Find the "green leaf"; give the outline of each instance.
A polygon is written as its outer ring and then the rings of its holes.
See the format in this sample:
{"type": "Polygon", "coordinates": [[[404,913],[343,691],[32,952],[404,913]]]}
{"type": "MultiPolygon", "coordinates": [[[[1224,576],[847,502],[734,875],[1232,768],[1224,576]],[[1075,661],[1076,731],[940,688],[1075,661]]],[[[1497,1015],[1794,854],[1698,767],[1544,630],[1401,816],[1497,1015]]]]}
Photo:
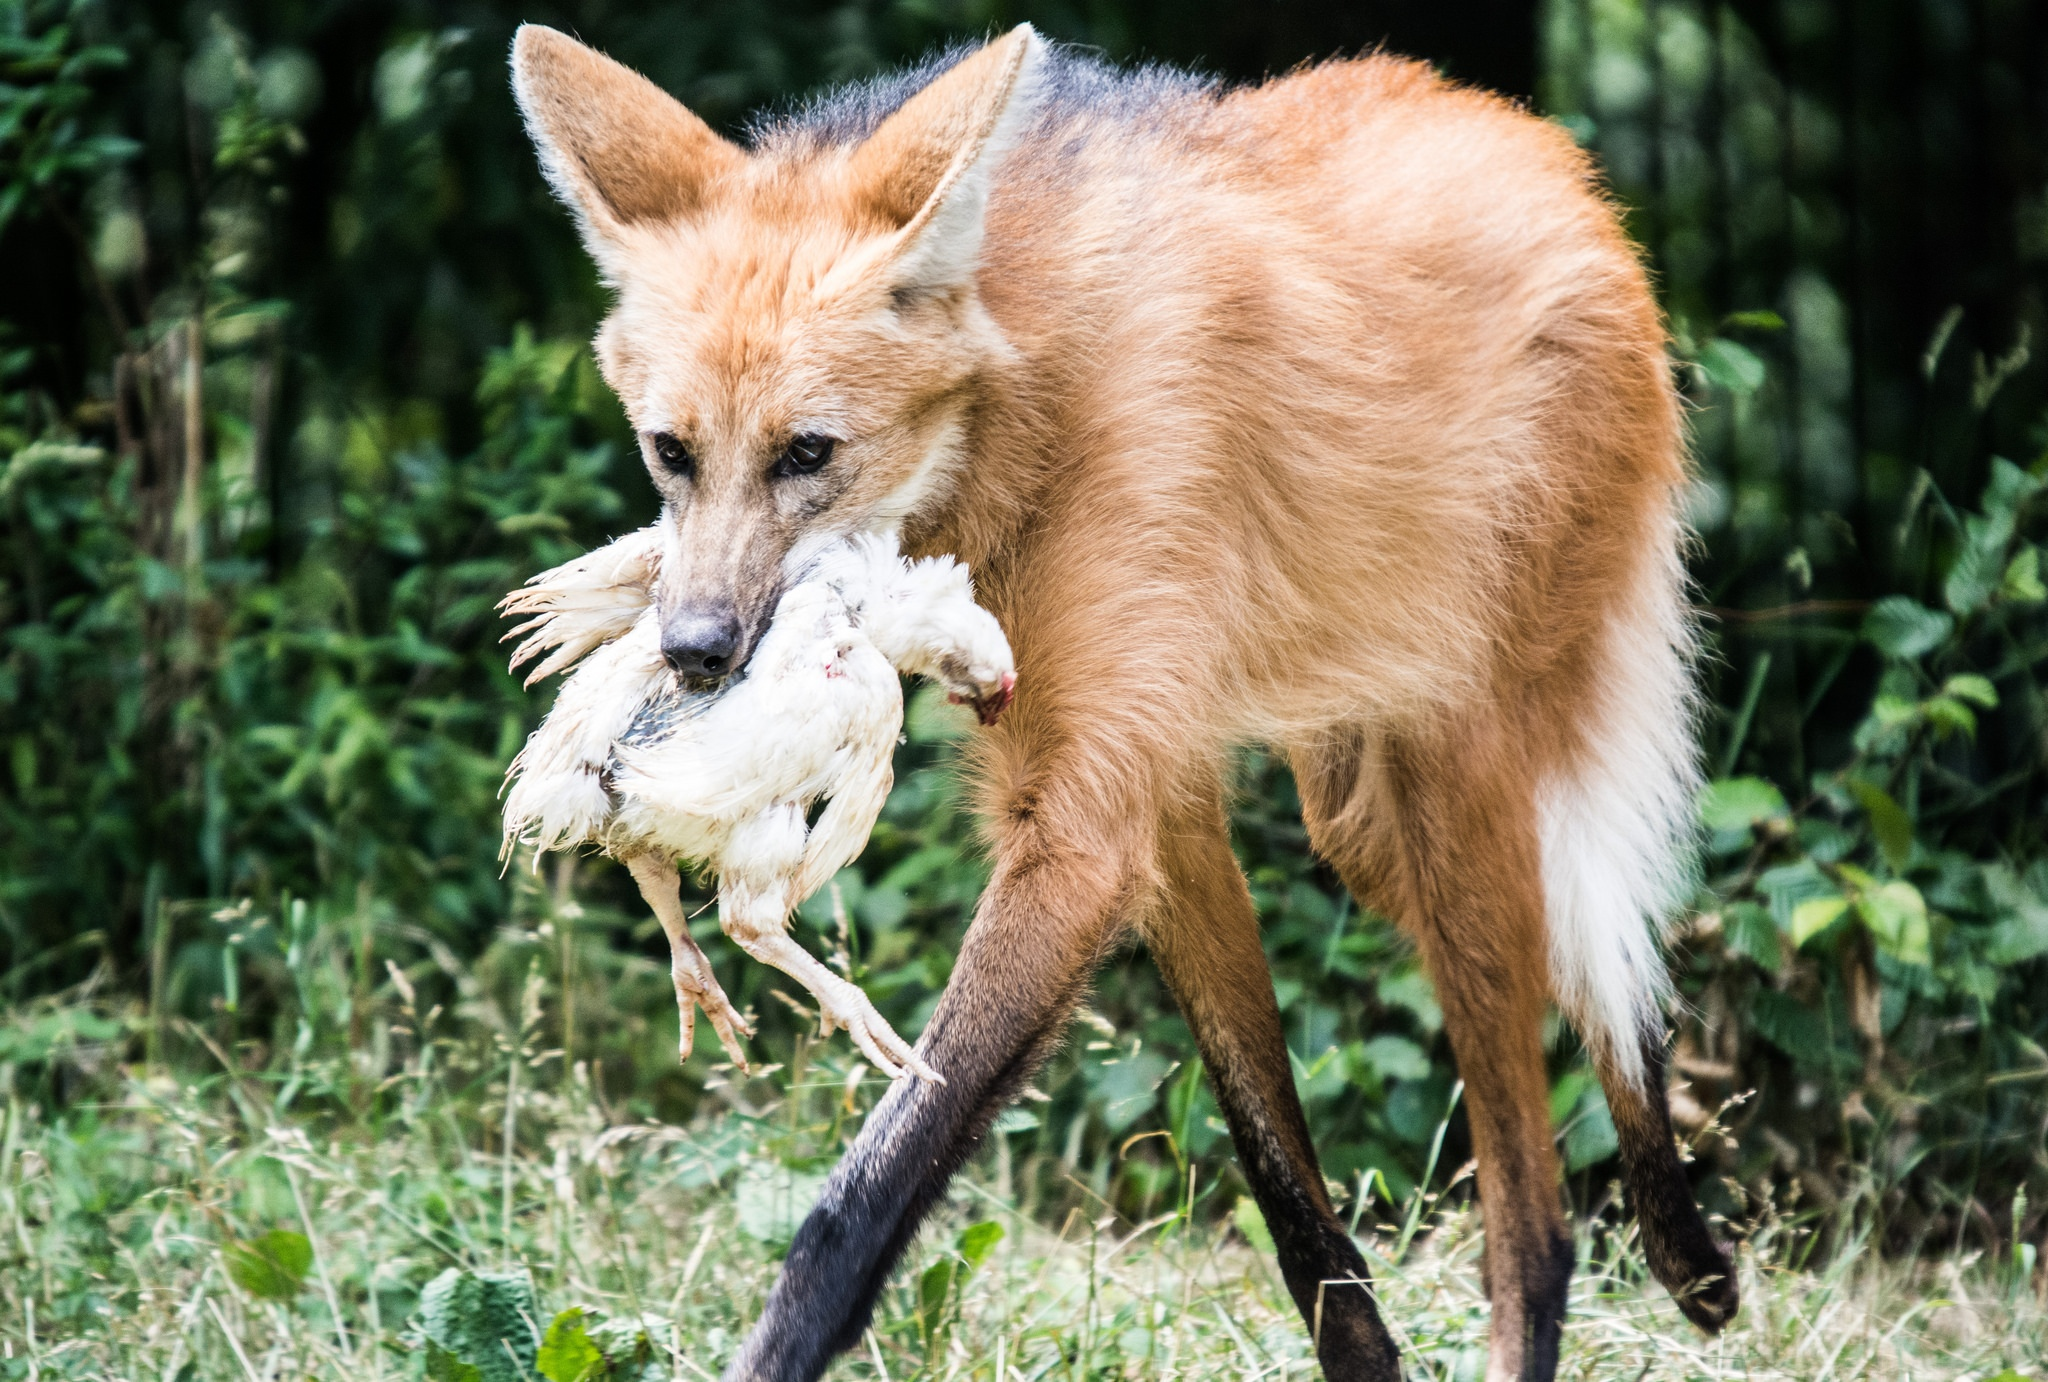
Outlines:
{"type": "Polygon", "coordinates": [[[1754,1030],[1804,1068],[1846,1072],[1860,1067],[1861,1057],[1837,1040],[1824,1016],[1791,994],[1767,987],[1759,987],[1751,997],[1750,1014],[1754,1030]]]}
{"type": "Polygon", "coordinates": [[[1995,708],[1999,703],[1999,696],[1994,686],[1987,678],[1973,674],[1961,674],[1948,678],[1941,689],[1943,695],[1972,702],[1986,709],[1995,708]]]}
{"type": "Polygon", "coordinates": [[[1938,736],[1945,738],[1955,733],[1974,738],[1977,726],[1976,713],[1960,700],[1946,695],[1937,695],[1922,703],[1921,711],[1930,725],[1938,731],[1938,736]]]}
{"type": "Polygon", "coordinates": [[[1773,310],[1746,310],[1729,313],[1722,321],[1723,326],[1768,331],[1783,330],[1786,324],[1784,318],[1773,310]]]}
{"type": "Polygon", "coordinates": [[[422,1331],[430,1342],[476,1370],[465,1382],[531,1382],[538,1345],[531,1322],[539,1316],[530,1281],[523,1273],[476,1273],[450,1268],[428,1283],[420,1298],[422,1331]]]}
{"type": "Polygon", "coordinates": [[[426,1345],[426,1376],[429,1382],[482,1382],[480,1369],[473,1364],[462,1361],[459,1357],[429,1339],[426,1345]]]}
{"type": "Polygon", "coordinates": [[[1913,821],[1890,795],[1874,783],[1852,779],[1847,784],[1848,790],[1863,808],[1886,861],[1894,872],[1903,872],[1912,854],[1913,844],[1913,821]]]}
{"type": "Polygon", "coordinates": [[[2040,572],[2040,553],[2038,547],[2027,545],[2014,555],[2005,570],[1999,591],[2003,598],[2016,603],[2035,604],[2048,600],[2048,586],[2044,586],[2040,572]]]}
{"type": "Polygon", "coordinates": [[[537,1354],[536,1366],[539,1373],[550,1382],[585,1382],[601,1375],[606,1365],[605,1357],[589,1337],[582,1308],[572,1308],[559,1313],[550,1324],[537,1354]]]}
{"type": "Polygon", "coordinates": [[[222,1254],[229,1278],[250,1294],[266,1300],[289,1301],[301,1292],[313,1256],[311,1244],[303,1234],[278,1228],[253,1239],[230,1243],[223,1247],[222,1254]]]}
{"type": "Polygon", "coordinates": [[[1768,971],[1776,974],[1784,965],[1784,956],[1780,931],[1767,909],[1752,902],[1735,902],[1722,909],[1722,925],[1726,945],[1731,952],[1748,956],[1768,971]]]}
{"type": "Polygon", "coordinates": [[[1716,833],[1743,831],[1764,820],[1782,818],[1788,814],[1787,803],[1780,789],[1765,779],[1754,777],[1715,780],[1701,791],[1698,806],[1701,821],[1709,831],[1716,833]]]}
{"type": "Polygon", "coordinates": [[[1833,897],[1840,893],[1840,888],[1808,857],[1767,870],[1757,880],[1758,891],[1767,899],[1774,922],[1789,936],[1792,930],[1794,912],[1798,906],[1812,899],[1833,897]]]}
{"type": "Polygon", "coordinates": [[[972,1225],[962,1231],[957,1242],[957,1250],[970,1269],[977,1269],[987,1258],[994,1248],[1006,1235],[1001,1223],[991,1220],[972,1225]]]}
{"type": "Polygon", "coordinates": [[[2018,509],[2039,491],[2045,481],[2003,457],[1994,456],[1991,462],[1990,476],[1982,497],[1982,509],[1988,515],[2009,520],[2018,509]]]}
{"type": "Polygon", "coordinates": [[[2030,1376],[2021,1374],[2018,1370],[2009,1367],[1987,1381],[1989,1382],[2037,1382],[2030,1376]]]}
{"type": "Polygon", "coordinates": [[[1947,574],[1943,587],[1943,598],[1949,609],[1959,616],[1966,616],[1988,604],[2000,581],[2000,566],[2010,532],[1986,532],[1987,525],[1980,519],[1972,517],[1965,521],[1969,531],[1967,543],[1957,554],[1947,574]]]}
{"type": "Polygon", "coordinates": [[[1846,897],[1834,896],[1807,900],[1796,905],[1791,915],[1790,936],[1795,948],[1802,947],[1807,941],[1829,928],[1848,910],[1849,902],[1846,897]]]}
{"type": "Polygon", "coordinates": [[[1908,660],[1922,656],[1944,643],[1954,628],[1954,618],[1949,614],[1928,609],[1909,597],[1896,595],[1877,601],[1866,615],[1862,628],[1862,636],[1889,657],[1908,660]]]}
{"type": "Polygon", "coordinates": [[[1603,1092],[1596,1083],[1581,1102],[1579,1112],[1564,1134],[1564,1158],[1568,1172],[1576,1172],[1613,1156],[1619,1149],[1618,1133],[1603,1092]]]}
{"type": "Polygon", "coordinates": [[[1699,365],[1710,381],[1717,387],[1737,397],[1745,397],[1755,393],[1765,382],[1767,375],[1766,365],[1753,351],[1735,341],[1722,337],[1715,337],[1707,342],[1699,356],[1699,365]]]}
{"type": "Polygon", "coordinates": [[[1924,898],[1912,884],[1904,881],[1895,881],[1861,892],[1855,903],[1856,911],[1881,949],[1900,961],[1923,966],[1931,963],[1929,919],[1924,898]]]}
{"type": "Polygon", "coordinates": [[[1363,1043],[1362,1051],[1367,1062],[1383,1081],[1422,1079],[1431,1073],[1431,1065],[1427,1053],[1412,1040],[1394,1034],[1380,1034],[1363,1043]]]}
{"type": "Polygon", "coordinates": [[[946,1304],[952,1288],[957,1262],[949,1258],[933,1264],[922,1273],[919,1280],[917,1309],[920,1331],[928,1342],[934,1338],[943,1323],[946,1304]]]}
{"type": "Polygon", "coordinates": [[[1233,1210],[1233,1221],[1240,1234],[1257,1250],[1269,1256],[1275,1254],[1275,1244],[1263,1214],[1254,1200],[1247,1196],[1239,1196],[1233,1210]]]}

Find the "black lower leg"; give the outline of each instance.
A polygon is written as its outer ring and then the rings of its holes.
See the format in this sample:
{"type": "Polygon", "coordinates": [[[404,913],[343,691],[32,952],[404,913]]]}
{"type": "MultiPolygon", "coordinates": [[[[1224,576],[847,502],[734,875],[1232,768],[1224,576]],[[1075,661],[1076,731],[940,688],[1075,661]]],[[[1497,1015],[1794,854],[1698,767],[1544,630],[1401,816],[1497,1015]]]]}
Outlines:
{"type": "Polygon", "coordinates": [[[1576,1263],[1571,1239],[1561,1231],[1550,1231],[1539,1250],[1525,1255],[1521,1264],[1522,1278],[1518,1284],[1523,1306],[1525,1377],[1549,1379],[1555,1376],[1568,1300],[1570,1280],[1576,1263]]]}
{"type": "Polygon", "coordinates": [[[1728,1255],[1713,1239],[1696,1204],[1685,1168],[1678,1155],[1664,1093],[1665,1061],[1661,1033],[1646,1031],[1640,1044],[1641,1072],[1635,1079],[1618,1073],[1605,1082],[1618,1137],[1630,1206],[1640,1225],[1647,1260],[1653,1275],[1670,1292],[1687,1318],[1707,1332],[1718,1332],[1735,1314],[1739,1305],[1738,1289],[1728,1255]]]}
{"type": "Polygon", "coordinates": [[[948,1082],[940,1086],[908,1078],[885,1095],[828,1182],[821,1200],[801,1226],[759,1322],[727,1373],[727,1382],[814,1382],[836,1352],[857,1344],[892,1265],[994,1118],[1042,1060],[1061,1031],[1120,916],[1122,875],[1101,861],[1040,849],[1030,866],[998,867],[919,1050],[948,1082]]]}
{"type": "Polygon", "coordinates": [[[1232,1134],[1240,1168],[1267,1224],[1286,1285],[1312,1335],[1318,1358],[1329,1382],[1393,1382],[1401,1376],[1398,1354],[1378,1314],[1365,1261],[1329,1203],[1288,1071],[1282,1098],[1271,1097],[1282,1088],[1263,1081],[1258,1089],[1245,1089],[1241,1067],[1212,1068],[1213,1085],[1232,1134]]]}
{"type": "Polygon", "coordinates": [[[1039,1063],[1058,1031],[1053,1023],[996,1042],[985,1028],[974,1033],[974,1049],[964,1049],[942,1006],[923,1045],[923,1055],[948,1077],[943,1087],[907,1078],[890,1091],[872,1113],[857,1140],[834,1171],[818,1203],[800,1227],[760,1321],[726,1375],[727,1382],[809,1382],[821,1374],[833,1356],[858,1344],[891,1269],[995,1117],[1039,1063]],[[1002,1059],[975,1067],[1000,1041],[1002,1059]]]}

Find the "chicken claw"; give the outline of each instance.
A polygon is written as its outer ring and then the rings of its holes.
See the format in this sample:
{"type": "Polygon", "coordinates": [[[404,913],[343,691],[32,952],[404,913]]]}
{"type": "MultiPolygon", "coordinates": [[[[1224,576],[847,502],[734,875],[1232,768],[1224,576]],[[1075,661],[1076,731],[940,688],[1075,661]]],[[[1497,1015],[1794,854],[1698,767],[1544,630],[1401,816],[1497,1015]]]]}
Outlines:
{"type": "Polygon", "coordinates": [[[862,1054],[891,1080],[903,1079],[907,1073],[934,1084],[946,1084],[945,1079],[887,1024],[858,986],[832,972],[781,929],[781,924],[751,925],[739,917],[728,916],[721,907],[721,924],[729,936],[753,957],[783,971],[809,991],[819,1003],[822,1037],[837,1027],[844,1027],[862,1054]]]}
{"type": "Polygon", "coordinates": [[[671,944],[671,972],[677,998],[679,1017],[679,1062],[687,1062],[694,1045],[694,1007],[701,1005],[729,1058],[743,1072],[750,1070],[740,1038],[752,1030],[718,985],[708,959],[690,936],[680,901],[679,877],[673,864],[650,854],[633,854],[624,861],[661,925],[671,944]]]}

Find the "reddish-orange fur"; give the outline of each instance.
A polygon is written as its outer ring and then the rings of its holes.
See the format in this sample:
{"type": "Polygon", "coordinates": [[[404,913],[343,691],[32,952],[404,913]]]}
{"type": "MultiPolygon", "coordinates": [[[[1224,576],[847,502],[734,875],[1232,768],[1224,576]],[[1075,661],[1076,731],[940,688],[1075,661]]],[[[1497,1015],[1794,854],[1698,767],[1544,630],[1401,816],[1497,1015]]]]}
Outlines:
{"type": "MultiPolygon", "coordinates": [[[[1686,473],[1662,327],[1639,265],[1580,152],[1558,127],[1389,56],[1325,64],[1249,90],[1164,96],[1151,119],[1072,109],[1031,115],[1037,41],[1021,30],[952,66],[854,145],[774,138],[744,155],[650,87],[558,35],[527,29],[515,57],[530,124],[620,298],[599,339],[600,360],[639,429],[685,437],[697,468],[687,481],[654,466],[679,536],[666,605],[729,609],[757,629],[784,571],[819,535],[898,524],[913,550],[959,554],[1009,634],[1021,672],[1015,704],[970,754],[997,864],[925,1047],[950,1085],[891,1094],[832,1185],[734,1376],[809,1376],[859,1326],[876,1281],[966,1148],[1051,1042],[1099,956],[1133,929],[1147,939],[1197,1035],[1330,1376],[1389,1379],[1397,1366],[1328,1207],[1292,1088],[1249,900],[1227,848],[1220,784],[1231,747],[1261,739],[1293,756],[1314,843],[1364,901],[1399,919],[1428,957],[1465,1082],[1487,1224],[1495,1335],[1490,1378],[1549,1377],[1568,1264],[1538,1032],[1550,987],[1539,801],[1617,733],[1599,708],[1638,647],[1681,681],[1675,504],[1686,473]],[[841,437],[831,482],[798,492],[767,479],[766,458],[805,428],[841,437]],[[886,1246],[849,1258],[856,1229],[886,1246]]],[[[1628,1037],[1587,1032],[1646,1166],[1669,1129],[1628,1037]]],[[[1706,1281],[1713,1266],[1689,1238],[1666,1281],[1706,1281]]]]}

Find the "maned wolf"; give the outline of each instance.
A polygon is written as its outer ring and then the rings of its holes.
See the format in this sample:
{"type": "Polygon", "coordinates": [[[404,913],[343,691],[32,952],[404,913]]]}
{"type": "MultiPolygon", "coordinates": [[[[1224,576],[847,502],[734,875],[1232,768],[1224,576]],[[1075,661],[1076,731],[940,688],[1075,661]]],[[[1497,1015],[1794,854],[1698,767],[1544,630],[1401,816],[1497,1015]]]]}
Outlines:
{"type": "Polygon", "coordinates": [[[745,148],[727,141],[646,80],[557,32],[528,25],[514,41],[514,86],[545,167],[617,297],[595,351],[639,433],[670,527],[660,591],[665,653],[683,677],[717,678],[744,664],[787,576],[826,542],[856,531],[898,529],[912,552],[959,554],[1012,639],[1020,675],[1015,705],[971,750],[996,864],[920,1050],[947,1082],[902,1081],[882,1100],[806,1222],[731,1379],[812,1379],[860,1336],[886,1274],[969,1151],[1058,1040],[1098,960],[1133,932],[1148,944],[1193,1032],[1326,1375],[1341,1382],[1400,1375],[1358,1251],[1332,1211],[1297,1100],[1250,898],[1227,842],[1222,777],[1233,745],[1263,740],[1290,755],[1313,843],[1362,901],[1398,919],[1427,957],[1464,1082],[1485,1220],[1493,1379],[1553,1377],[1572,1252],[1562,1215],[1540,1035],[1546,998],[1559,1001],[1598,1061],[1651,1267],[1696,1324],[1718,1329],[1737,1308],[1730,1266],[1692,1202],[1665,1110],[1658,923],[1685,897],[1695,767],[1678,500],[1687,468],[1662,327],[1642,272],[1583,156],[1561,129],[1387,56],[1327,63],[1242,91],[1156,69],[1123,73],[1048,46],[1028,28],[758,125],[745,148]]]}

